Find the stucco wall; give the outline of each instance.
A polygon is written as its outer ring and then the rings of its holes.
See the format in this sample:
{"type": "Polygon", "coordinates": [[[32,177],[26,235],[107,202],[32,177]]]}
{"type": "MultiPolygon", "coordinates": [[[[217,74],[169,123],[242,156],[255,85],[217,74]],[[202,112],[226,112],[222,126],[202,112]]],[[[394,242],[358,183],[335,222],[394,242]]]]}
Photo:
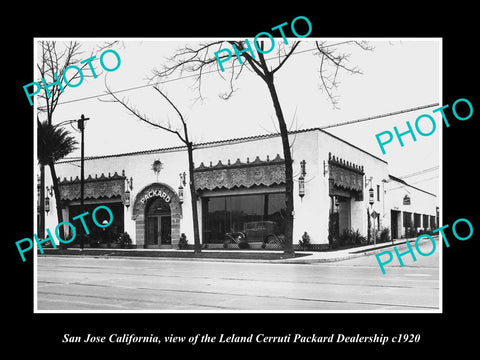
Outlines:
{"type": "Polygon", "coordinates": [[[359,230],[362,235],[366,236],[368,231],[367,214],[367,206],[370,210],[370,214],[374,211],[380,214],[380,226],[389,226],[390,220],[390,213],[384,201],[383,184],[382,180],[388,180],[388,164],[381,160],[348,143],[343,141],[324,131],[318,130],[319,167],[322,169],[321,175],[323,192],[319,198],[320,207],[318,209],[318,221],[325,225],[322,229],[322,233],[321,237],[325,240],[328,236],[328,219],[329,209],[328,182],[328,172],[323,176],[323,162],[328,165],[329,153],[336,157],[364,167],[364,192],[363,201],[350,200],[351,218],[351,227],[354,230],[359,230]],[[372,178],[371,184],[374,191],[374,204],[370,208],[369,201],[370,178],[372,178]],[[380,185],[380,201],[377,200],[377,185],[380,185]]]}
{"type": "Polygon", "coordinates": [[[386,183],[387,194],[386,199],[387,207],[392,210],[401,212],[397,216],[399,236],[405,236],[406,234],[403,225],[403,218],[404,212],[408,212],[412,213],[412,223],[413,221],[413,214],[417,213],[422,215],[421,221],[423,229],[423,215],[436,216],[436,209],[438,205],[438,198],[434,195],[412,186],[407,185],[394,179],[390,179],[388,183],[386,183]],[[410,197],[410,205],[404,205],[403,200],[406,194],[410,197]]]}
{"type": "MultiPolygon", "coordinates": [[[[84,171],[86,179],[89,175],[95,176],[96,173],[99,177],[103,172],[107,176],[109,172],[113,175],[116,171],[120,175],[124,169],[127,178],[133,177],[133,189],[131,192],[131,203],[133,204],[139,191],[151,184],[157,182],[167,184],[176,191],[180,183],[179,174],[187,169],[187,155],[185,151],[164,151],[164,152],[152,154],[137,154],[122,156],[88,159],[84,163],[85,169],[84,171]],[[163,164],[163,170],[159,173],[158,178],[152,169],[152,164],[156,159],[160,159],[163,164]]],[[[80,176],[79,160],[78,162],[61,162],[56,165],[57,176],[61,179],[80,176]]],[[[135,223],[132,219],[132,205],[128,209],[124,207],[124,230],[129,233],[135,243],[136,228],[135,223]]],[[[191,211],[183,211],[182,226],[188,233],[192,226],[191,211]]],[[[52,229],[58,224],[55,211],[51,211],[46,218],[46,227],[52,229]]],[[[46,186],[51,186],[51,178],[48,171],[46,174],[46,186]]],[[[55,209],[55,201],[52,197],[51,202],[51,210],[55,209]]],[[[63,211],[65,219],[69,219],[67,209],[63,211]]],[[[186,190],[185,202],[191,200],[186,190]]],[[[94,203],[90,200],[85,200],[85,203],[94,203]]],[[[190,238],[193,238],[193,231],[190,238]]]]}
{"type": "MultiPolygon", "coordinates": [[[[380,214],[380,226],[390,226],[390,208],[432,215],[435,215],[436,198],[421,191],[408,188],[412,198],[412,205],[406,209],[401,202],[407,190],[392,181],[386,183],[382,180],[389,180],[387,163],[324,131],[318,129],[291,134],[289,138],[292,150],[294,182],[294,224],[293,243],[297,244],[304,232],[308,233],[313,244],[328,244],[328,219],[330,208],[328,173],[324,174],[324,163],[328,166],[329,152],[334,156],[364,167],[364,192],[363,201],[357,201],[352,198],[349,205],[351,210],[350,224],[354,230],[358,229],[363,235],[367,235],[367,208],[380,214]],[[298,194],[298,178],[301,169],[300,164],[301,160],[306,160],[305,195],[302,199],[298,194]],[[375,192],[373,208],[369,204],[370,177],[372,180],[371,185],[375,192]],[[377,186],[380,185],[380,201],[378,201],[377,186]],[[385,192],[390,189],[389,193],[385,197],[385,192]]],[[[127,178],[133,177],[133,189],[131,193],[131,203],[133,204],[139,192],[152,183],[164,183],[176,192],[180,183],[179,174],[188,171],[187,152],[184,148],[113,156],[85,160],[85,177],[118,172],[120,175],[124,169],[127,178]],[[163,163],[163,168],[157,176],[152,169],[152,163],[158,159],[163,163]]],[[[207,166],[217,164],[219,160],[224,164],[233,163],[238,159],[243,162],[253,162],[257,156],[262,160],[273,159],[279,154],[283,158],[282,142],[280,136],[266,136],[253,139],[238,139],[222,143],[204,144],[194,151],[194,160],[196,168],[202,162],[207,166]]],[[[193,223],[188,182],[185,187],[180,224],[180,232],[186,234],[190,244],[193,244],[193,223]]],[[[56,165],[57,174],[61,179],[80,176],[79,160],[74,162],[61,162],[56,165]]],[[[124,207],[124,227],[134,242],[139,229],[132,217],[132,205],[128,209],[124,207]]],[[[57,224],[54,199],[51,198],[51,210],[46,217],[46,228],[54,229],[57,224]]],[[[50,172],[46,171],[46,187],[51,185],[50,172]]],[[[199,219],[202,216],[200,202],[198,202],[199,219]]],[[[64,210],[65,219],[68,219],[68,211],[64,210]]],[[[200,220],[200,236],[202,232],[200,220]]]]}

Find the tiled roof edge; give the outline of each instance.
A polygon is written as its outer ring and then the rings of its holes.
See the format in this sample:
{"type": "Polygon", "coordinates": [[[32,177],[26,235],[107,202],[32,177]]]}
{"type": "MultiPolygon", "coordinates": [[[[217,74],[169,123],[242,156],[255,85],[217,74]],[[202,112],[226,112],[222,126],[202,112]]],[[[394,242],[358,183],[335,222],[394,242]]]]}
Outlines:
{"type": "MultiPolygon", "coordinates": [[[[180,146],[146,150],[115,154],[106,155],[88,156],[83,159],[85,160],[92,160],[97,159],[117,157],[148,154],[152,153],[174,151],[187,149],[185,145],[180,146]]],[[[268,138],[280,136],[279,133],[256,135],[230,139],[216,140],[202,143],[194,144],[194,149],[215,145],[246,141],[268,138]]],[[[320,131],[361,151],[383,162],[388,164],[388,162],[379,158],[376,156],[352,144],[347,141],[336,136],[318,127],[311,128],[289,131],[289,134],[294,134],[312,131],[320,131]]],[[[80,157],[74,158],[64,158],[56,163],[63,163],[76,162],[80,161],[80,157]]]]}

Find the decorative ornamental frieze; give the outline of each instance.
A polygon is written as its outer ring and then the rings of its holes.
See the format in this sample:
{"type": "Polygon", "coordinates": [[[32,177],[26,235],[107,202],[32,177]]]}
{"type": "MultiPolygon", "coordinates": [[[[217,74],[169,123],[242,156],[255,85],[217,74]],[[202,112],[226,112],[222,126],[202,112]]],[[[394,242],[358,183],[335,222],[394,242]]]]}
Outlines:
{"type": "MultiPolygon", "coordinates": [[[[363,166],[360,166],[353,163],[337,157],[333,156],[329,152],[329,158],[328,162],[329,166],[329,177],[331,186],[334,186],[338,188],[359,193],[359,195],[363,194],[363,183],[364,171],[363,166]]],[[[331,195],[334,189],[330,189],[330,193],[331,195]]]]}
{"type": "MultiPolygon", "coordinates": [[[[125,176],[119,175],[115,172],[115,174],[106,176],[102,173],[99,177],[96,174],[93,178],[90,174],[84,181],[84,199],[113,198],[111,197],[118,196],[123,197],[125,189],[125,176]]],[[[80,180],[78,176],[74,179],[68,180],[65,178],[59,182],[60,196],[62,201],[71,201],[80,199],[80,180]]]]}
{"type": "Polygon", "coordinates": [[[211,162],[209,167],[205,166],[203,162],[198,167],[194,169],[194,178],[196,190],[231,189],[237,187],[244,187],[248,188],[261,185],[268,186],[285,183],[285,161],[278,155],[271,161],[267,155],[267,159],[263,161],[257,156],[253,162],[250,162],[248,157],[246,164],[237,159],[235,163],[231,164],[229,159],[227,164],[223,164],[220,160],[214,167],[211,162]]]}

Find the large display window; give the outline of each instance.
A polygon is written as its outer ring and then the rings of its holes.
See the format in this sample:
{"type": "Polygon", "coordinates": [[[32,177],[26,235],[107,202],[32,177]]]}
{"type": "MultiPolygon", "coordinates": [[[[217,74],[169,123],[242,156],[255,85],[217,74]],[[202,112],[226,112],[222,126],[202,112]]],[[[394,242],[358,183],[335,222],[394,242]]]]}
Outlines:
{"type": "Polygon", "coordinates": [[[274,235],[278,237],[284,235],[285,203],[285,197],[284,193],[270,193],[266,194],[242,195],[229,196],[207,197],[202,198],[203,238],[203,243],[221,243],[228,238],[230,234],[242,233],[247,242],[265,242],[270,237],[274,235]]]}
{"type": "MultiPolygon", "coordinates": [[[[86,243],[93,247],[104,243],[107,244],[113,244],[118,235],[124,232],[124,206],[121,202],[107,203],[100,202],[93,204],[85,204],[83,212],[82,211],[80,205],[69,205],[69,222],[76,225],[77,232],[80,232],[79,227],[83,228],[80,218],[74,221],[73,218],[83,213],[88,212],[88,216],[83,216],[83,220],[90,233],[86,237],[86,243]],[[111,211],[113,215],[113,220],[111,225],[106,228],[100,228],[94,224],[92,217],[92,212],[100,205],[107,206],[111,211]]],[[[96,212],[96,221],[101,224],[106,220],[107,222],[110,220],[110,216],[106,210],[101,210],[96,212]]],[[[73,241],[78,245],[80,242],[79,238],[73,241]]]]}

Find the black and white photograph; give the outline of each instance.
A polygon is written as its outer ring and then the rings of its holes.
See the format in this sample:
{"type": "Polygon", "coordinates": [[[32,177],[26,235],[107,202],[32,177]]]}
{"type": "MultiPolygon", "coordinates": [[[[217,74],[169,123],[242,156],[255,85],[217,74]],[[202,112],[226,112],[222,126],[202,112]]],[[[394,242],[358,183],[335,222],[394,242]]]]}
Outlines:
{"type": "Polygon", "coordinates": [[[263,14],[245,5],[210,4],[218,9],[207,16],[197,3],[192,16],[156,4],[146,7],[138,3],[116,15],[108,9],[92,8],[57,22],[44,11],[25,15],[22,32],[12,41],[6,105],[16,111],[6,119],[4,149],[4,226],[7,235],[6,308],[13,315],[6,343],[17,350],[29,345],[52,356],[138,356],[141,352],[152,356],[283,355],[288,346],[300,356],[342,356],[433,355],[451,349],[473,347],[476,331],[465,328],[475,313],[478,236],[475,139],[478,105],[475,78],[472,9],[454,6],[440,17],[433,9],[427,12],[406,5],[378,10],[320,6],[312,12],[295,3],[263,14]]]}
{"type": "MultiPolygon", "coordinates": [[[[305,37],[273,38],[271,34],[254,42],[237,40],[121,39],[75,40],[35,39],[39,73],[47,85],[55,83],[55,74],[63,73],[58,83],[37,94],[38,224],[39,250],[36,254],[36,295],[38,311],[122,311],[126,310],[179,311],[441,311],[438,225],[441,156],[440,147],[441,121],[441,39],[313,39],[305,37]]],[[[309,18],[299,18],[294,23],[310,30],[309,18]]],[[[468,114],[468,103],[462,103],[460,109],[468,114]]]]}

